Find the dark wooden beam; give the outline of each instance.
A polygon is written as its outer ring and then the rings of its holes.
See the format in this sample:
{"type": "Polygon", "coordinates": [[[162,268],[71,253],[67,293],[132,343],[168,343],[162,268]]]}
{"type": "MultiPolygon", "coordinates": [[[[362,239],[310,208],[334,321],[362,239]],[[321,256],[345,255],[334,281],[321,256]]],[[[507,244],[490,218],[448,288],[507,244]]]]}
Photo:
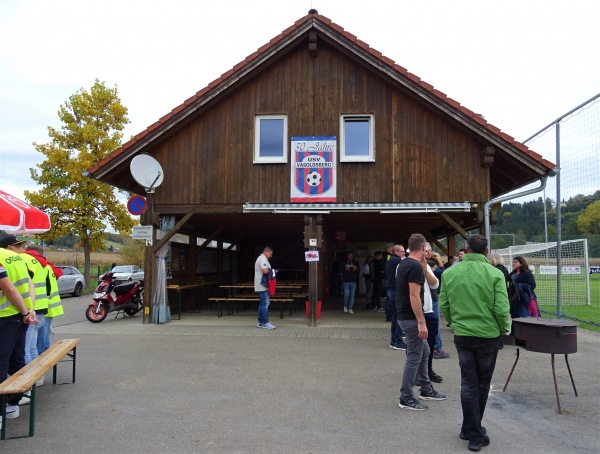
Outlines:
{"type": "Polygon", "coordinates": [[[310,30],[308,35],[309,37],[309,55],[314,58],[318,56],[317,40],[318,36],[317,32],[315,29],[311,30],[310,30]]]}
{"type": "Polygon", "coordinates": [[[213,241],[220,233],[224,228],[223,226],[220,226],[198,247],[196,251],[196,255],[197,255],[202,251],[207,248],[211,241],[213,241]]]}
{"type": "Polygon", "coordinates": [[[170,240],[189,219],[192,215],[192,213],[188,213],[183,216],[183,218],[178,221],[176,225],[163,236],[153,247],[153,252],[156,253],[164,244],[170,240]]]}
{"type": "Polygon", "coordinates": [[[453,227],[456,231],[458,233],[465,239],[467,239],[468,235],[468,233],[450,217],[447,213],[441,212],[440,211],[440,216],[453,227]]]}
{"type": "Polygon", "coordinates": [[[183,213],[202,214],[243,214],[243,204],[214,204],[192,205],[164,205],[155,205],[155,210],[162,214],[179,214],[183,213]]]}

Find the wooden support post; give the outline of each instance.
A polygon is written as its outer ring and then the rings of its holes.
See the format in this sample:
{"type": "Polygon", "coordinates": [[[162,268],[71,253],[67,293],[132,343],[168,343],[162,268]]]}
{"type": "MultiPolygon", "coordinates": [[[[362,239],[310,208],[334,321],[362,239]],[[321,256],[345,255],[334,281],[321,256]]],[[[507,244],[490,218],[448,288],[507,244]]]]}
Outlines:
{"type": "MultiPolygon", "coordinates": [[[[309,320],[308,325],[312,327],[317,327],[317,309],[318,287],[318,261],[311,261],[309,264],[308,289],[309,309],[309,320]]],[[[305,223],[305,244],[310,251],[317,251],[317,245],[311,245],[311,240],[317,240],[317,214],[311,214],[304,217],[305,223]]]]}
{"type": "Polygon", "coordinates": [[[154,248],[153,246],[156,241],[156,216],[154,212],[153,199],[153,193],[147,193],[147,202],[149,209],[145,218],[146,225],[152,225],[152,240],[146,241],[145,252],[144,281],[143,312],[143,324],[148,324],[152,323],[152,304],[154,291],[153,290],[155,278],[155,269],[156,271],[154,248]]]}
{"type": "Polygon", "coordinates": [[[457,252],[456,247],[456,241],[455,234],[449,234],[447,243],[448,245],[448,257],[456,255],[457,252]]]}

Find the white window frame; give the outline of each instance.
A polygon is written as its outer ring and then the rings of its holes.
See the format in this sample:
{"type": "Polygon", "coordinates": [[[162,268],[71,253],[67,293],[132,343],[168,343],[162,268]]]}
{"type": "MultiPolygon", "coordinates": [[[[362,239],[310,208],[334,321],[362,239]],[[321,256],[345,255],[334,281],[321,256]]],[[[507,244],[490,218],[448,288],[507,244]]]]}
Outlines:
{"type": "Polygon", "coordinates": [[[271,163],[288,163],[288,128],[287,115],[282,114],[280,115],[255,115],[255,131],[254,154],[254,158],[253,162],[256,164],[271,163]],[[273,156],[265,157],[260,155],[260,136],[261,120],[283,120],[283,147],[281,156],[273,156]]]}
{"type": "Polygon", "coordinates": [[[374,136],[375,122],[373,114],[340,114],[340,162],[375,162],[375,145],[374,136]],[[346,139],[345,136],[345,120],[349,118],[363,118],[368,119],[369,133],[368,141],[369,150],[368,155],[357,156],[353,155],[347,156],[345,150],[346,139]]]}

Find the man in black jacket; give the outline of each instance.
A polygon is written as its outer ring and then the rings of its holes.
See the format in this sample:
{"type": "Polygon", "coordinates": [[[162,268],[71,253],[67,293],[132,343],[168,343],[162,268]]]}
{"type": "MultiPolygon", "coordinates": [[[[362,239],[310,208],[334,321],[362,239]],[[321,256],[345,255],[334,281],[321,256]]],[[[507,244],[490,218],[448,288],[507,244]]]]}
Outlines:
{"type": "Polygon", "coordinates": [[[404,334],[397,320],[396,303],[396,282],[395,278],[397,265],[405,258],[405,248],[401,245],[394,245],[392,248],[392,256],[387,262],[385,268],[387,280],[386,297],[386,314],[391,322],[391,338],[389,347],[396,350],[406,350],[406,345],[401,338],[405,335],[404,334]]]}
{"type": "Polygon", "coordinates": [[[383,255],[381,251],[375,251],[375,258],[372,265],[373,273],[373,292],[371,308],[375,311],[382,312],[384,311],[381,304],[381,299],[384,295],[385,290],[383,286],[383,280],[385,276],[385,270],[383,258],[383,255]]]}
{"type": "Polygon", "coordinates": [[[342,275],[344,299],[344,312],[353,314],[353,308],[356,289],[359,276],[359,262],[354,259],[353,252],[348,251],[346,260],[342,262],[340,268],[342,275]]]}

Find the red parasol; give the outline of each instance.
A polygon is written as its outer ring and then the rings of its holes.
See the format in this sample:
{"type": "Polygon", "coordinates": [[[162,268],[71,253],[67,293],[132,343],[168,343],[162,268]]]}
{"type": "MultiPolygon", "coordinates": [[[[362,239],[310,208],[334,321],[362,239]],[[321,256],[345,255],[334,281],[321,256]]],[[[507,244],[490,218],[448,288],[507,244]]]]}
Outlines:
{"type": "Polygon", "coordinates": [[[42,211],[15,197],[1,190],[0,191],[0,230],[4,230],[13,233],[42,233],[48,231],[51,225],[49,216],[42,211]]]}

